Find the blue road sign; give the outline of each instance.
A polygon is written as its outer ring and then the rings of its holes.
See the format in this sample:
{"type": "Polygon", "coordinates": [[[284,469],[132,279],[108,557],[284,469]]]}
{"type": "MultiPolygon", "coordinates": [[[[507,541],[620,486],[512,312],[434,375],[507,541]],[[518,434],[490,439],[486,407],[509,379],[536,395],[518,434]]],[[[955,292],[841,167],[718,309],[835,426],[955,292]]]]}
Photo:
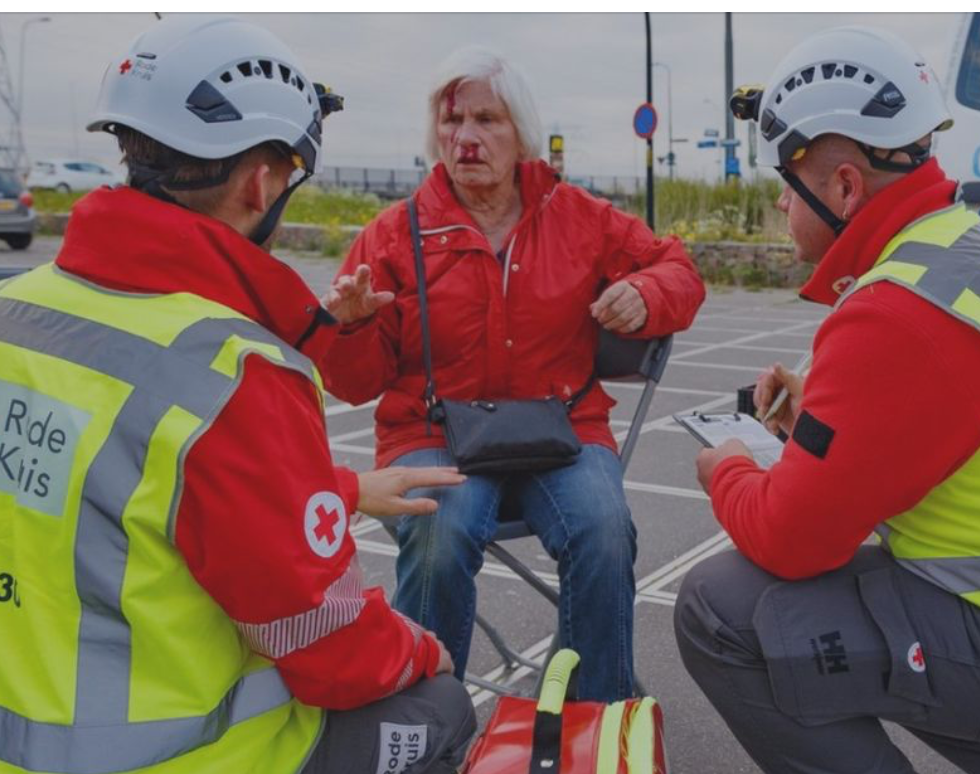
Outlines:
{"type": "Polygon", "coordinates": [[[641,139],[649,139],[654,133],[657,127],[658,121],[657,112],[651,103],[642,103],[637,109],[634,115],[633,122],[634,131],[641,139]]]}
{"type": "Polygon", "coordinates": [[[738,157],[733,157],[726,160],[725,170],[726,176],[740,176],[740,166],[738,157]]]}
{"type": "Polygon", "coordinates": [[[740,140],[736,138],[728,139],[721,139],[719,144],[723,147],[738,147],[741,145],[740,140]]]}
{"type": "Polygon", "coordinates": [[[697,142],[697,148],[714,148],[718,147],[718,143],[714,140],[702,140],[697,142]]]}

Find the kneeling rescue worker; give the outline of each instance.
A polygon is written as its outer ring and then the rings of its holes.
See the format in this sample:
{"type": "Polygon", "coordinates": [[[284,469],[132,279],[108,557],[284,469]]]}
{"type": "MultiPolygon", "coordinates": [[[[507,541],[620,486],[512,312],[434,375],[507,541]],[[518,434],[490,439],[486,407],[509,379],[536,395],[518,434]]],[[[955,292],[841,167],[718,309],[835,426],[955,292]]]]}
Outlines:
{"type": "Polygon", "coordinates": [[[698,478],[737,550],[711,557],[686,576],[675,610],[676,631],[685,665],[752,758],[769,774],[908,774],[914,766],[886,734],[881,719],[900,724],[966,772],[980,773],[980,220],[956,199],[956,188],[931,155],[933,134],[952,125],[936,75],[909,45],[885,32],[853,27],[820,32],[799,45],[780,63],[764,91],[740,91],[731,102],[738,116],[760,122],[760,162],[776,169],[788,184],[780,200],[799,259],[817,264],[801,296],[834,307],[814,338],[812,368],[804,382],[779,368],[762,375],[755,392],[757,407],[766,413],[778,388],[788,387],[790,398],[777,418],[789,436],[781,461],[763,471],[737,440],[698,454],[698,478]],[[876,545],[863,545],[874,532],[876,545]]]}
{"type": "Polygon", "coordinates": [[[93,129],[115,134],[129,170],[129,185],[96,191],[77,202],[57,259],[0,286],[0,772],[260,774],[441,773],[454,771],[476,726],[471,703],[438,639],[392,610],[379,589],[364,589],[349,525],[356,510],[377,515],[432,511],[434,502],[402,497],[412,487],[458,484],[463,478],[450,468],[356,473],[331,464],[318,363],[337,327],[299,276],[266,250],[291,191],[314,172],[322,156],[322,117],[341,106],[340,99],[310,80],[291,52],[265,29],[233,19],[195,16],[157,23],[105,72],[93,129]]]}

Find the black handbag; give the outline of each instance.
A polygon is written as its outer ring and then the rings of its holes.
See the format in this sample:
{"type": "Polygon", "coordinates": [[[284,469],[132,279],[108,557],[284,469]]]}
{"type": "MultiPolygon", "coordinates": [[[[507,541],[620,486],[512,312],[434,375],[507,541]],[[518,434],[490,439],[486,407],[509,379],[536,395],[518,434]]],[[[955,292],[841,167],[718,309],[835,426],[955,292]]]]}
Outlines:
{"type": "Polygon", "coordinates": [[[584,387],[569,400],[563,401],[554,396],[537,399],[515,400],[483,400],[461,401],[437,398],[432,366],[425,272],[416,206],[413,197],[407,201],[417,280],[423,343],[423,357],[427,379],[424,397],[428,421],[442,425],[448,448],[460,472],[476,474],[543,471],[573,464],[581,450],[581,444],[572,428],[568,415],[594,384],[596,376],[592,374],[584,387]]]}

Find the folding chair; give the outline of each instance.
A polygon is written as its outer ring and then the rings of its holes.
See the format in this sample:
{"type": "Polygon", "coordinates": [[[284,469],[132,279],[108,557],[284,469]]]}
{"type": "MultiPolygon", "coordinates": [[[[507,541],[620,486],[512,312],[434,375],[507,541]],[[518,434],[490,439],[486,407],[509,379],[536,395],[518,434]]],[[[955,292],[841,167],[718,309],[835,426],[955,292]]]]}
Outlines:
{"type": "MultiPolygon", "coordinates": [[[[663,374],[672,346],[672,336],[646,340],[626,339],[602,330],[595,365],[600,380],[627,382],[644,382],[645,386],[630,424],[627,436],[621,447],[620,457],[625,474],[642,430],[653,396],[663,374]]],[[[521,578],[558,609],[559,593],[539,578],[525,565],[500,544],[504,541],[531,536],[531,531],[519,514],[508,509],[506,498],[500,509],[497,531],[486,549],[490,554],[521,578]]],[[[531,695],[539,695],[544,673],[542,666],[518,653],[506,643],[503,637],[478,611],[474,619],[504,661],[505,673],[524,666],[537,675],[537,683],[531,695]]],[[[467,682],[499,694],[514,695],[520,692],[503,685],[466,673],[467,682]]],[[[559,647],[559,635],[556,630],[543,664],[547,664],[559,647]]],[[[636,681],[637,692],[643,694],[642,686],[636,681]]]]}

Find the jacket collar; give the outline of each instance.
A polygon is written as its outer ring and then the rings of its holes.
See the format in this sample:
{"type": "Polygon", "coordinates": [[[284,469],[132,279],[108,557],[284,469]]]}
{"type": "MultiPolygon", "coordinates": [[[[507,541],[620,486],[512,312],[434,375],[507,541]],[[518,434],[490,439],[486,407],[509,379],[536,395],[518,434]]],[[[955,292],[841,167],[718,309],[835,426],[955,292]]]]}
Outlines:
{"type": "Polygon", "coordinates": [[[811,277],[800,291],[801,298],[829,305],[835,304],[839,298],[857,279],[870,270],[890,240],[910,223],[930,213],[948,206],[954,201],[956,182],[948,179],[934,157],[921,167],[888,186],[872,198],[858,213],[820,261],[811,277]]]}
{"type": "MultiPolygon", "coordinates": [[[[440,162],[422,184],[416,194],[418,203],[421,230],[459,226],[473,230],[481,241],[486,242],[474,220],[457,199],[446,166],[440,162]]],[[[542,160],[518,163],[516,171],[519,181],[522,204],[522,215],[515,232],[544,206],[553,193],[558,180],[556,171],[542,160]]]]}
{"type": "Polygon", "coordinates": [[[56,263],[61,269],[106,287],[124,291],[151,294],[187,292],[221,303],[259,323],[289,343],[295,344],[310,327],[320,302],[296,271],[255,245],[223,222],[164,202],[128,187],[94,190],[75,204],[56,263]]]}

